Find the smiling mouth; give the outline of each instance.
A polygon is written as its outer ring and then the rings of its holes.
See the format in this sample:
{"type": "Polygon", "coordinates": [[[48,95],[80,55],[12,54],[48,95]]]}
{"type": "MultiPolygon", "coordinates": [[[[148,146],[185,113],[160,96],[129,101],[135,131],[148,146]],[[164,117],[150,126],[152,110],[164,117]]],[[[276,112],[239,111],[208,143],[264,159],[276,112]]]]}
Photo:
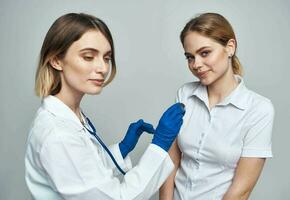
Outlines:
{"type": "Polygon", "coordinates": [[[199,78],[204,78],[207,74],[209,71],[204,71],[202,72],[198,72],[197,75],[199,78]]]}

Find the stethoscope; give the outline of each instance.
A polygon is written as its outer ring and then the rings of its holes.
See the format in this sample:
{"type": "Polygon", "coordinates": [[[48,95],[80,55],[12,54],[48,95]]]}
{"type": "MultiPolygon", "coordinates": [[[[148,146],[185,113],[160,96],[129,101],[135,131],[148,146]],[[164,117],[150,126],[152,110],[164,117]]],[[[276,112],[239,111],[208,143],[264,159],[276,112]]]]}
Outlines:
{"type": "Polygon", "coordinates": [[[84,124],[85,129],[98,140],[98,141],[108,154],[115,165],[120,172],[124,175],[127,173],[125,172],[124,172],[118,164],[114,157],[108,148],[97,134],[96,131],[96,130],[93,124],[92,123],[86,115],[85,116],[83,112],[82,113],[86,120],[89,126],[92,130],[89,130],[84,124]]]}

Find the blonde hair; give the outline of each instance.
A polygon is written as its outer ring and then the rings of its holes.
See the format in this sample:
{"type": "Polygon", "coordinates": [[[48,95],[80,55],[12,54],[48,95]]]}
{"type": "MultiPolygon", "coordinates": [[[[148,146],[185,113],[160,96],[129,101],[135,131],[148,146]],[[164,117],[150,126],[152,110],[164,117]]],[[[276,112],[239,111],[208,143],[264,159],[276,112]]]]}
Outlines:
{"type": "MultiPolygon", "coordinates": [[[[237,50],[237,41],[232,27],[228,21],[221,15],[216,13],[204,13],[190,20],[185,26],[181,32],[180,37],[181,42],[184,46],[184,40],[186,36],[189,32],[196,32],[204,36],[212,39],[225,47],[230,39],[234,39],[236,42],[236,48],[237,50]]],[[[232,63],[233,73],[241,76],[243,75],[243,71],[242,66],[237,56],[236,55],[236,50],[234,54],[233,56],[232,54],[232,63]]]]}
{"type": "Polygon", "coordinates": [[[104,86],[108,85],[114,78],[116,73],[116,68],[114,46],[113,40],[110,31],[105,23],[101,20],[91,15],[86,14],[82,13],[68,13],[58,18],[52,25],[46,35],[41,49],[40,56],[35,78],[35,91],[36,95],[40,97],[44,97],[50,95],[55,95],[60,91],[61,87],[61,80],[59,72],[54,68],[50,64],[49,60],[56,57],[60,59],[64,58],[67,51],[74,41],[77,41],[86,31],[94,29],[99,31],[103,34],[110,44],[111,48],[111,72],[110,76],[106,82],[105,82],[104,86]]]}

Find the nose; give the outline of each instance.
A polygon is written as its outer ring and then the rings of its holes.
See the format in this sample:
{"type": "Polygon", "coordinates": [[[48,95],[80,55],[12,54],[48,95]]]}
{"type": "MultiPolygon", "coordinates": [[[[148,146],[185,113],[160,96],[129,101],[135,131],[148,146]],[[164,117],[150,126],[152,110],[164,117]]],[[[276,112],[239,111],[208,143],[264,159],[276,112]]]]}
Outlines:
{"type": "Polygon", "coordinates": [[[110,61],[108,61],[103,58],[99,58],[97,59],[96,60],[96,61],[94,65],[95,67],[95,71],[98,73],[107,74],[109,70],[110,66],[110,61]]]}
{"type": "Polygon", "coordinates": [[[202,68],[202,59],[199,57],[197,55],[193,64],[192,62],[190,66],[192,70],[198,70],[202,68]]]}

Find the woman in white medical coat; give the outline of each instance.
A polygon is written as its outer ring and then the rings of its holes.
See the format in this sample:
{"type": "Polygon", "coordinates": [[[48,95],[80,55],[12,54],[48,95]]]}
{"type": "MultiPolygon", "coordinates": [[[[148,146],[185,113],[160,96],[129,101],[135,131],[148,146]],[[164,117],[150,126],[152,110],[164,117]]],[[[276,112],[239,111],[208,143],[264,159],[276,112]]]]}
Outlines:
{"type": "Polygon", "coordinates": [[[244,200],[248,199],[261,172],[266,158],[272,157],[271,144],[271,136],[274,114],[273,106],[270,100],[250,90],[246,87],[242,77],[242,68],[236,55],[237,41],[233,30],[229,22],[221,15],[214,13],[204,13],[190,20],[183,29],[180,36],[190,71],[200,80],[184,84],[178,91],[176,100],[185,104],[187,112],[184,117],[184,121],[177,139],[170,151],[176,167],[174,172],[162,187],[160,194],[160,200],[182,199],[201,200],[244,200]]]}
{"type": "Polygon", "coordinates": [[[57,19],[50,28],[44,40],[40,55],[40,59],[36,75],[35,93],[42,98],[42,104],[37,113],[29,134],[25,159],[26,173],[26,182],[33,197],[38,200],[43,199],[48,200],[67,199],[71,200],[142,199],[147,199],[156,191],[169,175],[173,169],[173,164],[167,152],[178,133],[182,123],[182,118],[185,111],[180,103],[174,104],[163,114],[156,129],[150,124],[140,120],[130,125],[124,138],[120,143],[110,146],[108,151],[100,139],[93,125],[81,110],[79,105],[84,94],[99,94],[104,86],[111,82],[116,72],[113,41],[108,27],[99,19],[91,15],[83,14],[69,13],[57,19]],[[152,142],[148,147],[136,167],[132,168],[128,153],[133,150],[143,131],[154,134],[152,142]],[[115,177],[119,171],[125,175],[122,183],[115,177]],[[111,74],[107,79],[110,70],[111,74]]]}

